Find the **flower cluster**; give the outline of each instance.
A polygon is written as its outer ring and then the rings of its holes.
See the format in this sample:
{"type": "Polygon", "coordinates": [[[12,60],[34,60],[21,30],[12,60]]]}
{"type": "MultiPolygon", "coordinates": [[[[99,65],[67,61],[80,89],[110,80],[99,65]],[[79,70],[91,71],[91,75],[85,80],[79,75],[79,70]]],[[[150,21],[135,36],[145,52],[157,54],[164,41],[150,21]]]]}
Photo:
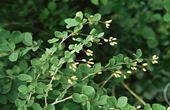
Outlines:
{"type": "Polygon", "coordinates": [[[74,81],[78,80],[78,78],[74,75],[75,76],[71,76],[68,80],[68,83],[72,85],[74,81]]]}
{"type": "Polygon", "coordinates": [[[112,20],[108,20],[104,22],[107,29],[108,28],[110,27],[110,22],[111,24],[112,20]]]}
{"type": "Polygon", "coordinates": [[[124,79],[126,79],[126,75],[123,74],[122,71],[118,70],[114,72],[113,75],[117,78],[121,77],[122,75],[124,79]]]}
{"type": "Polygon", "coordinates": [[[132,70],[137,70],[137,62],[136,61],[132,63],[131,71],[132,70]]]}
{"type": "Polygon", "coordinates": [[[142,65],[142,69],[145,73],[147,71],[146,67],[149,65],[147,63],[143,63],[142,65]]]}
{"type": "Polygon", "coordinates": [[[158,62],[159,57],[157,55],[153,55],[152,58],[152,64],[157,64],[158,62]]]}
{"type": "Polygon", "coordinates": [[[87,56],[93,56],[93,51],[89,49],[88,48],[85,52],[87,56]]]}
{"type": "Polygon", "coordinates": [[[113,46],[117,45],[117,38],[109,37],[109,39],[104,39],[105,42],[109,42],[110,45],[113,46]]]}
{"type": "Polygon", "coordinates": [[[68,67],[74,71],[76,71],[77,67],[77,66],[79,63],[80,62],[75,62],[73,63],[68,67]]]}

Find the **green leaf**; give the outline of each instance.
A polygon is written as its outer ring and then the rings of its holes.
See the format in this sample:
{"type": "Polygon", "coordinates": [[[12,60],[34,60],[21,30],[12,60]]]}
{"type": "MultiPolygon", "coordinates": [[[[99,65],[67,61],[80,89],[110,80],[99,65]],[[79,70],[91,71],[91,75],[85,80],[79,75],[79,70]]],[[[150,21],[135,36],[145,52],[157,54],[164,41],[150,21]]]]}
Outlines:
{"type": "Polygon", "coordinates": [[[76,19],[68,18],[69,19],[65,19],[65,23],[67,24],[66,28],[69,28],[79,25],[79,23],[76,19]]]}
{"type": "Polygon", "coordinates": [[[109,107],[113,108],[114,107],[115,107],[117,103],[117,99],[113,96],[109,97],[108,97],[107,101],[109,105],[109,107]]]}
{"type": "Polygon", "coordinates": [[[78,54],[81,49],[82,51],[83,45],[81,43],[80,44],[76,45],[78,44],[75,44],[74,49],[78,54]]]}
{"type": "Polygon", "coordinates": [[[108,95],[104,95],[102,96],[101,96],[97,102],[98,105],[106,105],[107,103],[107,99],[110,97],[108,95]]]}
{"type": "Polygon", "coordinates": [[[91,98],[93,98],[95,94],[95,89],[91,86],[83,86],[82,89],[82,93],[90,97],[91,98]]]}
{"type": "Polygon", "coordinates": [[[28,92],[28,87],[24,85],[20,85],[18,88],[18,90],[20,93],[27,94],[28,92]]]}
{"type": "Polygon", "coordinates": [[[46,110],[55,110],[55,106],[53,105],[48,105],[46,110]]]}
{"type": "Polygon", "coordinates": [[[48,4],[48,8],[50,11],[54,11],[56,8],[56,3],[54,2],[49,2],[48,4]]]}
{"type": "Polygon", "coordinates": [[[136,54],[137,58],[140,58],[142,56],[142,52],[141,49],[137,49],[136,54]]]}
{"type": "Polygon", "coordinates": [[[170,13],[166,13],[163,17],[164,21],[169,22],[170,22],[170,13]]]}
{"type": "Polygon", "coordinates": [[[45,9],[41,10],[41,12],[39,16],[39,19],[42,21],[48,18],[48,17],[50,13],[48,9],[47,8],[43,8],[45,9]]]}
{"type": "Polygon", "coordinates": [[[86,104],[87,110],[91,110],[91,105],[89,101],[88,100],[86,104]]]}
{"type": "Polygon", "coordinates": [[[144,107],[144,110],[152,110],[152,107],[148,104],[147,103],[144,107]]]}
{"type": "Polygon", "coordinates": [[[10,41],[8,44],[9,48],[13,51],[14,51],[16,46],[14,42],[15,41],[10,41]]]}
{"type": "Polygon", "coordinates": [[[24,100],[16,99],[15,101],[15,105],[18,107],[22,107],[26,104],[26,100],[24,100]]]}
{"type": "Polygon", "coordinates": [[[18,79],[22,81],[31,82],[33,80],[31,76],[26,74],[21,74],[17,76],[18,79]]]}
{"type": "Polygon", "coordinates": [[[74,93],[72,96],[73,101],[77,103],[80,103],[88,100],[88,97],[86,95],[82,94],[74,93]]]}
{"type": "Polygon", "coordinates": [[[74,29],[75,34],[76,33],[80,31],[83,27],[83,26],[84,25],[81,24],[77,25],[74,29]]]}
{"type": "Polygon", "coordinates": [[[120,108],[122,108],[126,106],[127,105],[127,101],[128,101],[127,97],[123,96],[122,96],[118,98],[117,105],[116,106],[120,108]]]}
{"type": "Polygon", "coordinates": [[[83,13],[80,11],[76,13],[76,18],[79,18],[81,21],[83,18],[83,13]]]}
{"type": "Polygon", "coordinates": [[[153,110],[166,110],[166,107],[163,106],[159,104],[153,104],[152,106],[153,110]]]}
{"type": "Polygon", "coordinates": [[[108,0],[100,0],[103,5],[107,5],[108,4],[108,0]]]}
{"type": "Polygon", "coordinates": [[[23,43],[28,46],[31,46],[33,44],[32,39],[32,34],[28,32],[24,33],[23,32],[24,40],[23,38],[23,43]]]}
{"type": "Polygon", "coordinates": [[[54,36],[55,34],[55,37],[59,38],[59,39],[64,37],[62,32],[59,31],[55,31],[54,36]]]}
{"type": "Polygon", "coordinates": [[[7,95],[1,95],[0,93],[0,104],[7,104],[8,100],[6,96],[7,95]]]}
{"type": "Polygon", "coordinates": [[[32,109],[35,110],[43,110],[41,106],[39,105],[41,104],[35,103],[32,105],[32,109]]]}
{"type": "Polygon", "coordinates": [[[92,3],[95,5],[99,5],[99,0],[91,0],[91,4],[92,3]]]}
{"type": "Polygon", "coordinates": [[[102,63],[96,63],[93,68],[93,72],[96,73],[100,72],[102,67],[101,64],[102,63]]]}
{"type": "Polygon", "coordinates": [[[17,61],[19,55],[18,51],[15,51],[9,56],[9,60],[13,62],[17,61]]]}
{"type": "Polygon", "coordinates": [[[101,14],[98,13],[93,16],[90,16],[89,20],[92,22],[96,22],[100,21],[101,17],[101,14]]]}
{"type": "Polygon", "coordinates": [[[49,39],[48,42],[50,43],[54,43],[60,40],[56,38],[51,38],[53,39],[49,39]]]}
{"type": "Polygon", "coordinates": [[[23,37],[20,31],[16,31],[12,32],[12,34],[13,38],[14,36],[14,41],[16,44],[22,42],[23,38],[23,37]]]}
{"type": "Polygon", "coordinates": [[[115,59],[116,58],[111,58],[109,61],[109,66],[114,66],[116,62],[115,59]]]}
{"type": "Polygon", "coordinates": [[[164,0],[164,8],[168,11],[170,11],[170,0],[164,0]]]}

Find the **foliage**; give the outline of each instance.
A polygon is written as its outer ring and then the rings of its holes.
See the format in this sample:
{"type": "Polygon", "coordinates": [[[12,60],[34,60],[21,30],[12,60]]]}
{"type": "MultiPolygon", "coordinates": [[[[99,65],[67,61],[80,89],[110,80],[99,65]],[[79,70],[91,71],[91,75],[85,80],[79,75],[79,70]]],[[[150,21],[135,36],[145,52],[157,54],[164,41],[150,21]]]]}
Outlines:
{"type": "Polygon", "coordinates": [[[170,5],[170,0],[150,0],[146,1],[134,0],[72,0],[28,0],[30,1],[17,0],[13,1],[7,0],[1,3],[0,35],[0,86],[0,100],[1,110],[78,110],[135,110],[139,109],[148,110],[165,110],[168,106],[163,97],[163,90],[169,79],[169,62],[170,58],[169,24],[170,18],[169,13],[170,5]],[[158,55],[161,59],[158,65],[158,55]]]}

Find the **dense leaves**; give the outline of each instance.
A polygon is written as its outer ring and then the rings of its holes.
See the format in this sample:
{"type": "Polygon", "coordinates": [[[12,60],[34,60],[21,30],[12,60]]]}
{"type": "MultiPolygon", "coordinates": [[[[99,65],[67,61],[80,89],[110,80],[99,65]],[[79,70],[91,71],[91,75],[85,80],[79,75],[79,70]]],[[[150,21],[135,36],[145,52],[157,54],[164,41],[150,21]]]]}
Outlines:
{"type": "Polygon", "coordinates": [[[170,48],[169,32],[170,26],[170,0],[92,0],[31,0],[27,1],[19,0],[7,0],[0,3],[0,92],[0,110],[135,110],[139,109],[144,110],[166,110],[168,106],[169,89],[164,87],[168,84],[170,76],[169,74],[170,48]]]}

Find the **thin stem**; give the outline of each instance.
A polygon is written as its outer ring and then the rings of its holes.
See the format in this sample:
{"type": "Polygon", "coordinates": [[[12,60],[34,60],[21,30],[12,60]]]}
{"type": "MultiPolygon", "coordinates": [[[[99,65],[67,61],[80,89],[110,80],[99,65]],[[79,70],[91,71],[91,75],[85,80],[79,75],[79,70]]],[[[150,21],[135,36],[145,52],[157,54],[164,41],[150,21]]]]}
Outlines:
{"type": "Polygon", "coordinates": [[[72,98],[72,96],[68,96],[70,97],[63,98],[65,99],[57,100],[50,105],[53,105],[63,102],[72,98]]]}
{"type": "Polygon", "coordinates": [[[69,34],[67,37],[66,37],[63,39],[62,40],[60,43],[60,45],[66,40],[70,37],[74,35],[74,33],[69,34]]]}
{"type": "Polygon", "coordinates": [[[93,75],[95,74],[90,74],[86,76],[81,80],[84,80],[88,78],[93,75]]]}
{"type": "Polygon", "coordinates": [[[114,73],[112,73],[103,83],[101,86],[102,87],[104,87],[107,82],[114,76],[114,73]]]}
{"type": "Polygon", "coordinates": [[[128,90],[130,94],[132,94],[138,101],[144,105],[146,105],[146,102],[141,98],[139,97],[141,96],[139,96],[128,87],[128,85],[123,82],[122,83],[122,84],[125,88],[126,89],[128,90]]]}

